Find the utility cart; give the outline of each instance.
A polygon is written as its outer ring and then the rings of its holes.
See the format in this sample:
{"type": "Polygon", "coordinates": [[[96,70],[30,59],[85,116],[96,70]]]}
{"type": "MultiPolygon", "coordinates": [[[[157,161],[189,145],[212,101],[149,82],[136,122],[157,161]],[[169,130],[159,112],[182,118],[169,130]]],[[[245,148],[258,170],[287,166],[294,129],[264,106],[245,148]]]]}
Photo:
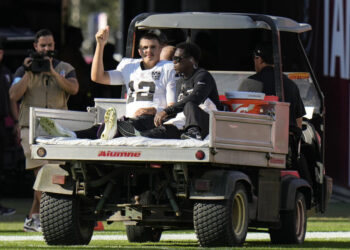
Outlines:
{"type": "MultiPolygon", "coordinates": [[[[211,111],[210,116],[210,134],[202,141],[193,139],[185,140],[152,139],[143,137],[115,138],[111,140],[92,140],[57,137],[49,138],[39,126],[39,117],[50,117],[66,129],[79,130],[90,127],[102,121],[104,112],[108,107],[115,106],[119,117],[125,111],[125,100],[97,99],[94,106],[83,112],[32,108],[30,114],[30,137],[32,158],[49,160],[58,163],[47,165],[41,169],[35,183],[35,189],[43,192],[40,209],[40,216],[44,238],[48,245],[66,245],[89,244],[96,221],[124,222],[129,242],[159,241],[164,230],[194,229],[200,246],[234,246],[244,244],[248,231],[268,231],[273,243],[301,244],[305,237],[308,211],[319,213],[325,212],[333,181],[325,175],[323,146],[324,136],[324,110],[323,95],[318,85],[303,48],[300,35],[310,30],[310,25],[296,22],[288,18],[244,13],[195,13],[140,14],[132,21],[129,28],[126,52],[126,57],[136,57],[138,39],[142,33],[151,29],[157,29],[179,39],[193,40],[196,33],[204,31],[220,40],[223,36],[248,43],[266,37],[272,41],[276,84],[276,100],[261,100],[258,112],[211,111]],[[298,70],[285,72],[298,86],[308,113],[303,122],[303,132],[298,160],[301,165],[306,166],[306,170],[288,164],[289,118],[289,104],[283,101],[282,60],[287,52],[284,63],[298,70]],[[288,51],[281,47],[285,44],[283,34],[287,34],[288,42],[296,47],[295,51],[288,51]],[[304,69],[289,62],[290,57],[297,57],[304,69]]],[[[243,79],[254,73],[253,69],[241,70],[245,60],[238,56],[232,59],[232,68],[219,70],[208,68],[216,80],[220,95],[237,90],[243,79]]],[[[218,52],[216,62],[227,54],[218,52]]],[[[252,59],[247,49],[245,57],[252,59]]]]}

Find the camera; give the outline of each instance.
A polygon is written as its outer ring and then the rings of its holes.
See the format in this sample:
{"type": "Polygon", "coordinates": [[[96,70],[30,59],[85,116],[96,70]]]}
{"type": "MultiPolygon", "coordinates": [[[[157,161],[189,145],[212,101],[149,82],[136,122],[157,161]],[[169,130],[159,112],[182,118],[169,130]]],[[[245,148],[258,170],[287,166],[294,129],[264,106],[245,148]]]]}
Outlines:
{"type": "Polygon", "coordinates": [[[54,51],[49,51],[45,54],[42,54],[35,51],[31,51],[29,54],[29,55],[32,59],[31,65],[28,68],[28,70],[34,73],[49,72],[50,70],[50,61],[44,57],[47,57],[45,56],[52,57],[54,56],[54,51]]]}

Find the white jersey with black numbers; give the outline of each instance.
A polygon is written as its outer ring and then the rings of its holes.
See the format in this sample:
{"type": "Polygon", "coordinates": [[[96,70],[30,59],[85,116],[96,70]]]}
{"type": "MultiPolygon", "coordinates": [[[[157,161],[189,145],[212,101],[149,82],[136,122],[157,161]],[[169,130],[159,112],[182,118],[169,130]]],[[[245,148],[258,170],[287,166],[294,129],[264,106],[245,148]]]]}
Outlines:
{"type": "Polygon", "coordinates": [[[110,81],[111,79],[111,85],[125,84],[127,89],[127,96],[126,117],[135,117],[135,113],[138,109],[143,108],[152,107],[156,108],[158,112],[164,109],[169,103],[174,103],[176,100],[176,96],[175,71],[172,62],[166,61],[160,61],[151,69],[142,70],[141,65],[141,59],[123,58],[116,70],[109,71],[110,81]]]}

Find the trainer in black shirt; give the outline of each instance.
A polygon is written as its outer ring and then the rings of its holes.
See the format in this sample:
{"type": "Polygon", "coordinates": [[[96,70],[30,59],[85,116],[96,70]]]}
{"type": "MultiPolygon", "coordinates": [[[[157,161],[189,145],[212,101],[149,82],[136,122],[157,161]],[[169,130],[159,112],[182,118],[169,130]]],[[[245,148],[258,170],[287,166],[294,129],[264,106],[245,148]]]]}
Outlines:
{"type": "MultiPolygon", "coordinates": [[[[247,85],[250,84],[256,85],[254,86],[255,91],[259,91],[259,90],[267,95],[276,95],[275,86],[274,70],[273,65],[272,49],[270,44],[266,43],[262,43],[257,45],[254,52],[254,61],[255,69],[257,73],[247,78],[255,80],[251,82],[247,82],[247,85]],[[263,85],[259,85],[260,82],[263,85]]],[[[299,90],[296,84],[285,75],[283,73],[283,81],[285,102],[290,103],[290,110],[289,114],[291,127],[297,127],[301,128],[302,124],[302,117],[306,114],[303,102],[302,101],[299,90]]],[[[243,82],[239,90],[243,91],[248,89],[245,89],[245,83],[243,82]]],[[[249,86],[250,89],[252,86],[249,86]]]]}

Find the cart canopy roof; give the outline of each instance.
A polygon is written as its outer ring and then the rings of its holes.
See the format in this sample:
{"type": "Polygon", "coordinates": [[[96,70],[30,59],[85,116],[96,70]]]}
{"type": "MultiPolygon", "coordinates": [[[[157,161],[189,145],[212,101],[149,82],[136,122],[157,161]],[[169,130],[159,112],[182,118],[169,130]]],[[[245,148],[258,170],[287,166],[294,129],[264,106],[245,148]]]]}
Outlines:
{"type": "MultiPolygon", "coordinates": [[[[183,29],[271,29],[265,22],[259,21],[254,21],[253,17],[261,14],[225,13],[195,12],[183,12],[181,13],[152,14],[143,20],[136,23],[136,27],[143,29],[157,28],[162,29],[176,28],[183,29]]],[[[287,32],[300,33],[311,30],[311,25],[304,23],[299,23],[291,19],[283,17],[276,16],[262,15],[271,18],[277,26],[278,30],[287,32]]]]}

